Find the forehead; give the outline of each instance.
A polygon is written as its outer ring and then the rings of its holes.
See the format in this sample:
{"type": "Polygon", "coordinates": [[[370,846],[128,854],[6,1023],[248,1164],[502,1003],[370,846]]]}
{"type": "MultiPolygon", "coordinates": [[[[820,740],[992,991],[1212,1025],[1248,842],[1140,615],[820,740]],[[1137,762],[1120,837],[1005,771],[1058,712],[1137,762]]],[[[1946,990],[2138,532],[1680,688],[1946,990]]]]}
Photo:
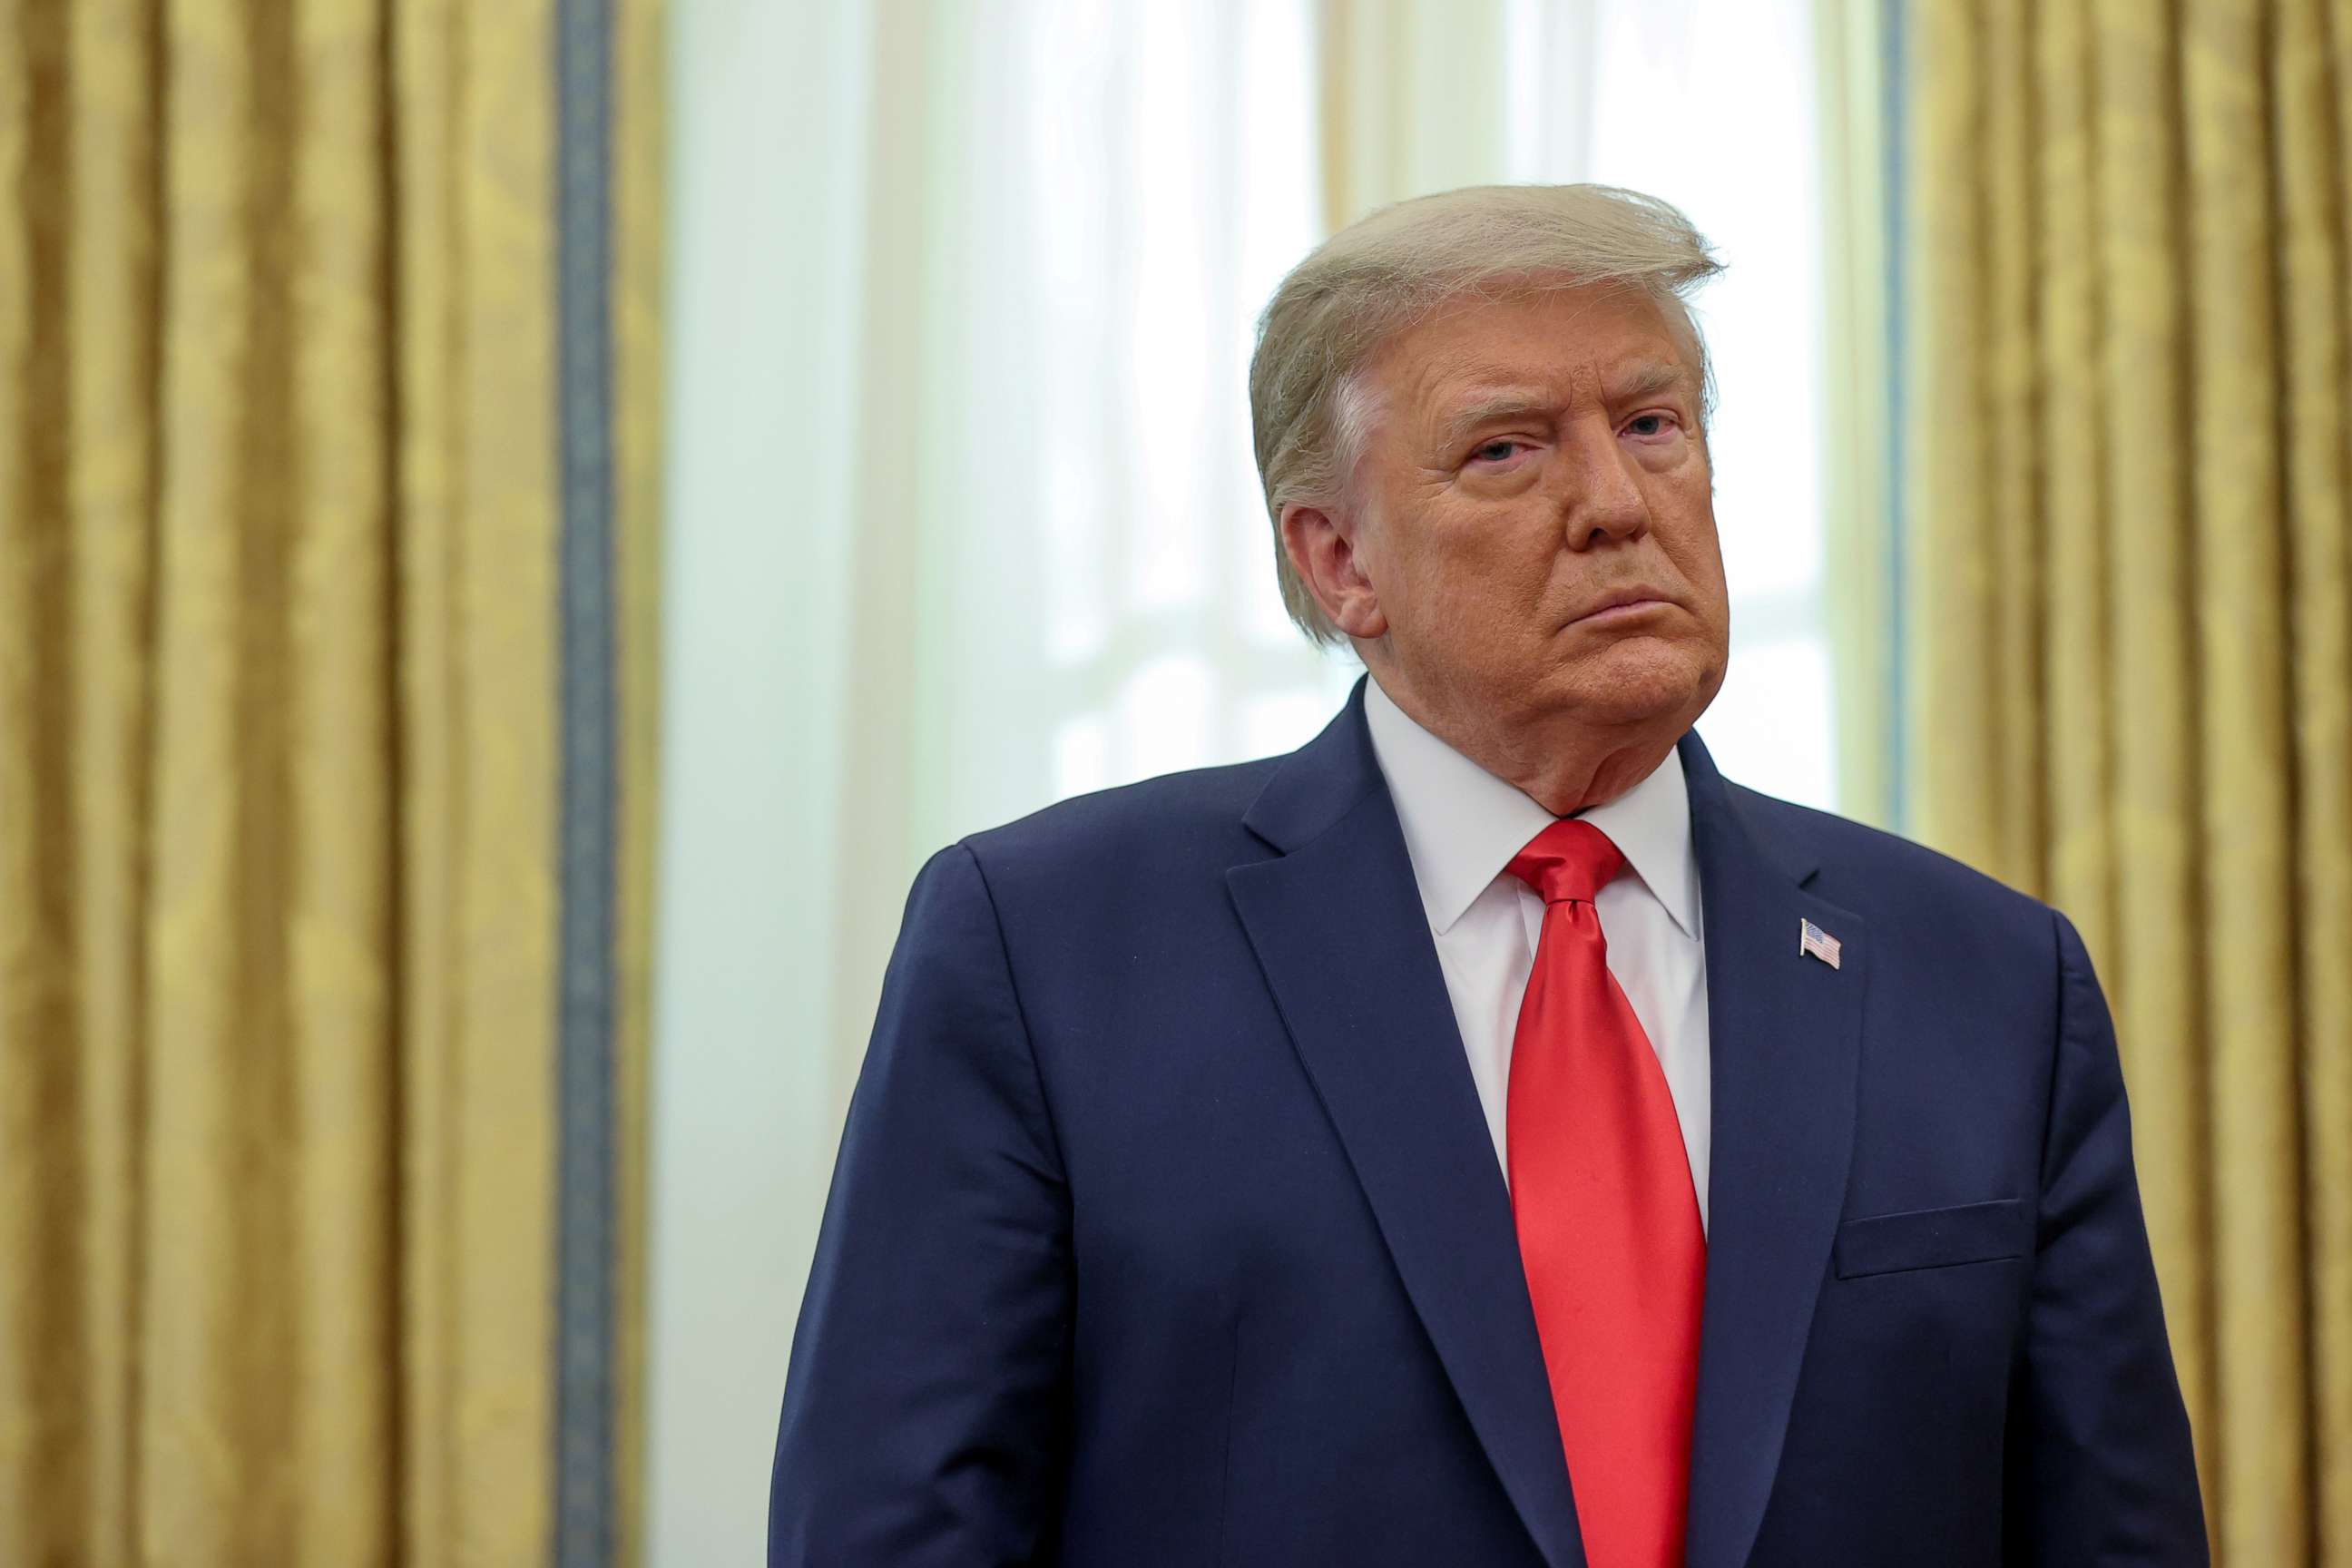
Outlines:
{"type": "Polygon", "coordinates": [[[1678,313],[1671,314],[1644,291],[1626,289],[1569,289],[1464,300],[1447,306],[1385,343],[1366,369],[1381,402],[1391,411],[1442,418],[1462,401],[1499,388],[1546,394],[1564,403],[1604,396],[1631,377],[1651,387],[1668,378],[1686,380],[1695,392],[1697,379],[1696,343],[1678,313]]]}

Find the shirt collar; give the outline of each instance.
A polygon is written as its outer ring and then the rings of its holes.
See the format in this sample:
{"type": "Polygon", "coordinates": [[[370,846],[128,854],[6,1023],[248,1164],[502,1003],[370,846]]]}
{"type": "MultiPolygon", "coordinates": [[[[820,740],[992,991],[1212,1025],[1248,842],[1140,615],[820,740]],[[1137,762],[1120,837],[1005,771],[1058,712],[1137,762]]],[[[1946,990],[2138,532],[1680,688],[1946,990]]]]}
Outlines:
{"type": "MultiPolygon", "coordinates": [[[[1432,931],[1442,935],[1453,926],[1522,847],[1556,818],[1531,797],[1480,767],[1414,721],[1372,679],[1366,681],[1365,711],[1373,751],[1390,788],[1432,931]]],[[[1624,855],[1629,866],[1687,937],[1698,937],[1696,868],[1692,852],[1687,788],[1678,752],[1670,750],[1664,761],[1633,788],[1602,805],[1577,814],[1603,831],[1624,855]]]]}

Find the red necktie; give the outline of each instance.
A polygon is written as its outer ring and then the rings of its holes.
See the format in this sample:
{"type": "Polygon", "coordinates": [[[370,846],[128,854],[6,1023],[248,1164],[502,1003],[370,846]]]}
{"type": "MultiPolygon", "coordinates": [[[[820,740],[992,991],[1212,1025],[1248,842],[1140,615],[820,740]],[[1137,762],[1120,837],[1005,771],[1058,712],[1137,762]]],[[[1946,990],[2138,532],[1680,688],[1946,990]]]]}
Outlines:
{"type": "Polygon", "coordinates": [[[1591,823],[1565,818],[1544,829],[1507,868],[1546,900],[1541,931],[1516,1031],[1508,1077],[1506,1139],[1515,1223],[1591,1568],[1681,1568],[1688,1485],[1688,1454],[1704,1286],[1705,1242],[1674,1103],[1656,1056],[1605,962],[1606,943],[1592,900],[1625,864],[1621,851],[1591,823]]]}

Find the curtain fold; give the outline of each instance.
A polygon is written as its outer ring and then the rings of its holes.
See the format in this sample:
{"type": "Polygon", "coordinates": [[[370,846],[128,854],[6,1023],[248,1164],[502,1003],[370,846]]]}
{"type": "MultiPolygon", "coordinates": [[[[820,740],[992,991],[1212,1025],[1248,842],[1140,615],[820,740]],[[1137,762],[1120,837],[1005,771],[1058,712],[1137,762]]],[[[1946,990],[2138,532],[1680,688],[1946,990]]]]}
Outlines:
{"type": "MultiPolygon", "coordinates": [[[[482,7],[439,0],[24,0],[0,12],[0,1563],[523,1563],[549,1557],[555,1487],[558,901],[562,760],[556,562],[567,510],[557,468],[554,0],[482,7]]],[[[615,408],[621,775],[630,790],[649,776],[650,416],[635,387],[615,408]]],[[[614,1280],[625,1321],[596,1369],[633,1415],[634,1123],[641,1004],[628,999],[614,1030],[614,1080],[624,1101],[614,1280]]],[[[652,216],[635,122],[625,135],[615,311],[625,374],[648,357],[652,216]]],[[[624,810],[616,971],[642,976],[645,804],[624,810]]],[[[623,82],[624,106],[646,111],[642,71],[623,82]]],[[[619,8],[643,47],[646,5],[619,8]]]]}
{"type": "MultiPolygon", "coordinates": [[[[1507,0],[1318,0],[1318,83],[1323,230],[1335,233],[1374,209],[1416,195],[1500,180],[1508,173],[1507,0]]],[[[1590,25],[1580,5],[1551,19],[1554,26],[1590,25]]],[[[1575,100],[1577,84],[1557,84],[1554,89],[1575,100]]],[[[1549,40],[1521,37],[1518,47],[1535,47],[1549,40]]]]}
{"type": "Polygon", "coordinates": [[[2352,7],[2338,0],[2053,0],[1980,6],[1926,0],[1911,8],[1909,498],[1910,820],[1928,840],[2066,909],[2084,932],[2115,1006],[2132,1094],[2140,1177],[2221,1564],[2352,1564],[2352,7]]]}

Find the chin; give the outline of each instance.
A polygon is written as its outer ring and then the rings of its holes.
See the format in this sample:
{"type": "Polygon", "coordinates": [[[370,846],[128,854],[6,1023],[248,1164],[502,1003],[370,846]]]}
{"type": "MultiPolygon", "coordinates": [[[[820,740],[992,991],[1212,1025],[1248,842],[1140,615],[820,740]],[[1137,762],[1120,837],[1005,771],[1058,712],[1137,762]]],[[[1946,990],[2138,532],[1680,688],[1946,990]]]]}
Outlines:
{"type": "Polygon", "coordinates": [[[1677,730],[1687,725],[1706,705],[1722,680],[1722,661],[1700,658],[1694,650],[1642,637],[1622,643],[1562,672],[1566,679],[1554,685],[1580,714],[1595,722],[1614,726],[1635,726],[1656,721],[1675,721],[1677,730]]]}

